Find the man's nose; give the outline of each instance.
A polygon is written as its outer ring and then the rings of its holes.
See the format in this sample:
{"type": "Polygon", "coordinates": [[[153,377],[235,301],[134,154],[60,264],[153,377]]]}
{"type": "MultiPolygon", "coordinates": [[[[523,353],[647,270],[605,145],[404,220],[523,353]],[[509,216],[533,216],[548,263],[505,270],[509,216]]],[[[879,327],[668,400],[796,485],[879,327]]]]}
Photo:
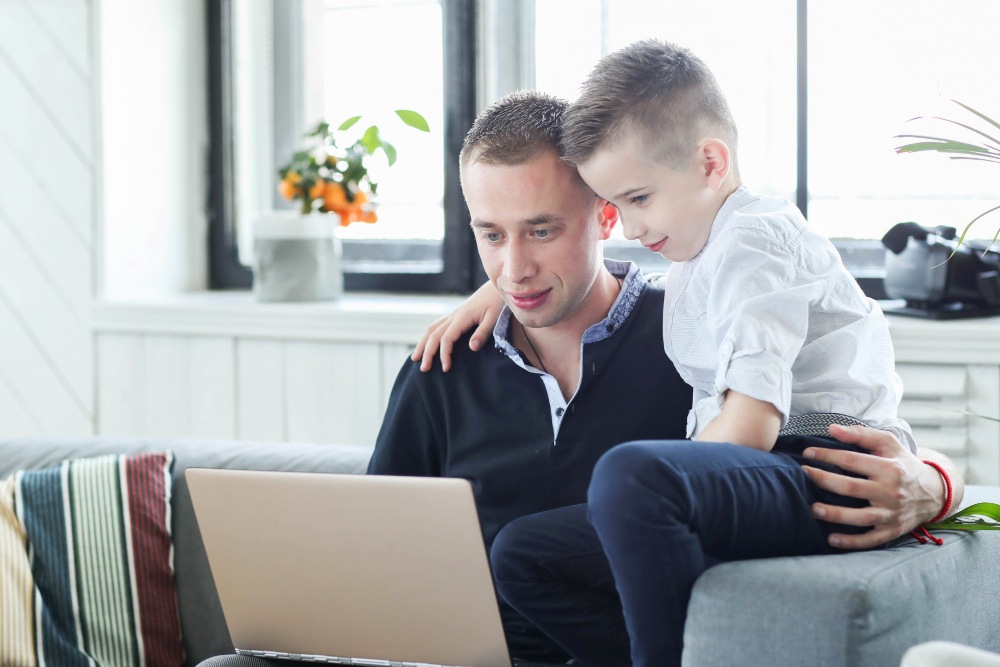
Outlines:
{"type": "Polygon", "coordinates": [[[515,238],[508,243],[503,272],[505,278],[512,284],[519,284],[533,276],[535,272],[535,263],[527,243],[515,238]]]}

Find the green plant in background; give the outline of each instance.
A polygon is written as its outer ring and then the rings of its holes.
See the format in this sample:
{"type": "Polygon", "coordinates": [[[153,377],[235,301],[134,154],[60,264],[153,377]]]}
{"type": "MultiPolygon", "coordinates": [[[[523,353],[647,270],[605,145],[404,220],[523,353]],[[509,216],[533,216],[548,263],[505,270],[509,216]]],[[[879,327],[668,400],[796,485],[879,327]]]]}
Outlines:
{"type": "MultiPolygon", "coordinates": [[[[899,154],[932,151],[947,155],[954,160],[973,160],[987,162],[1000,163],[1000,141],[986,133],[960,122],[935,116],[934,119],[953,124],[975,133],[987,141],[976,144],[937,137],[921,135],[896,135],[896,139],[921,139],[922,141],[897,147],[895,151],[899,154]]],[[[981,113],[956,100],[951,100],[998,130],[1000,130],[1000,124],[981,113]]],[[[977,216],[964,228],[957,245],[962,244],[969,230],[975,222],[992,212],[998,210],[1000,205],[985,211],[977,216]]],[[[999,228],[993,242],[1000,236],[999,228]]],[[[911,119],[918,120],[923,117],[911,119]]]]}
{"type": "MultiPolygon", "coordinates": [[[[316,138],[318,143],[307,149],[295,153],[290,161],[279,170],[279,193],[287,199],[301,201],[301,210],[304,215],[311,214],[315,205],[321,212],[339,215],[342,227],[358,221],[372,223],[378,221],[373,198],[377,193],[377,184],[371,180],[366,163],[368,158],[381,148],[390,167],[396,162],[397,152],[394,146],[382,138],[379,128],[375,125],[368,127],[360,138],[345,149],[338,148],[334,132],[346,132],[362,118],[358,115],[347,119],[334,131],[328,122],[322,122],[306,136],[316,138]]],[[[430,132],[427,121],[417,112],[409,110],[395,110],[396,114],[406,125],[425,132],[430,132]]]]}

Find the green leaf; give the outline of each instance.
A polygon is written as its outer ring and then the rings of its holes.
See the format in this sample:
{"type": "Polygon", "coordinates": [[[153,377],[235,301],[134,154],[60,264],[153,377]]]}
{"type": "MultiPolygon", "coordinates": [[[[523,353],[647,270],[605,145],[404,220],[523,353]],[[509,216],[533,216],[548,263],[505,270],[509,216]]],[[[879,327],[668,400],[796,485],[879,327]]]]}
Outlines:
{"type": "Polygon", "coordinates": [[[987,139],[1000,147],[1000,141],[989,135],[968,125],[955,121],[940,117],[933,117],[937,120],[939,120],[957,125],[973,132],[987,139]]]}
{"type": "Polygon", "coordinates": [[[307,136],[324,136],[328,134],[329,128],[329,123],[325,122],[320,122],[315,130],[307,134],[307,136]]]}
{"type": "Polygon", "coordinates": [[[952,101],[979,117],[985,121],[1000,130],[1000,124],[979,112],[964,104],[953,99],[952,101]]]}
{"type": "Polygon", "coordinates": [[[361,116],[359,115],[350,118],[346,120],[338,127],[338,131],[344,131],[350,128],[360,120],[361,116]]]}
{"type": "Polygon", "coordinates": [[[430,132],[429,125],[422,115],[412,110],[396,110],[395,112],[405,124],[425,132],[430,132]]]}
{"type": "Polygon", "coordinates": [[[388,142],[382,139],[381,143],[381,147],[385,153],[388,160],[388,165],[391,166],[394,164],[397,158],[397,152],[394,146],[388,142]]]}
{"type": "Polygon", "coordinates": [[[906,138],[925,139],[930,140],[925,142],[919,142],[899,147],[896,148],[897,153],[908,152],[918,152],[931,150],[941,152],[984,154],[997,154],[997,152],[985,147],[970,144],[941,138],[921,135],[899,135],[893,138],[906,138]]]}
{"type": "Polygon", "coordinates": [[[992,503],[977,503],[957,513],[938,523],[926,525],[925,528],[932,530],[1000,530],[1000,505],[992,503]]]}
{"type": "Polygon", "coordinates": [[[359,143],[366,149],[369,154],[373,154],[376,149],[380,147],[381,143],[378,127],[372,124],[365,132],[363,136],[359,139],[359,143]]]}
{"type": "MultiPolygon", "coordinates": [[[[973,224],[986,215],[996,210],[1000,209],[999,205],[982,213],[972,220],[965,228],[962,233],[954,250],[945,261],[946,262],[952,258],[962,244],[968,232],[973,224]]],[[[940,264],[936,266],[942,265],[940,264]]]]}

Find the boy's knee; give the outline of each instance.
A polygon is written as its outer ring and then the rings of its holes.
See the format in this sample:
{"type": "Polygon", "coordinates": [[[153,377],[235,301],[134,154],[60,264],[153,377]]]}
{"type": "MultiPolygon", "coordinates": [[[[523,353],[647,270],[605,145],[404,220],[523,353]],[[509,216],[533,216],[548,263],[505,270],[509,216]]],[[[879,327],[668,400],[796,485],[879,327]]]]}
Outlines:
{"type": "Polygon", "coordinates": [[[621,518],[631,516],[650,506],[650,496],[654,495],[661,499],[675,496],[683,491],[683,466],[672,460],[676,458],[682,462],[688,454],[691,443],[687,441],[668,442],[660,441],[637,441],[619,445],[606,452],[597,462],[588,491],[588,517],[597,528],[599,524],[612,525],[619,524],[621,518]],[[665,452],[670,452],[678,456],[665,456],[665,452]]]}
{"type": "Polygon", "coordinates": [[[660,444],[640,441],[617,445],[603,454],[595,466],[588,492],[589,511],[620,508],[627,505],[638,489],[637,480],[654,465],[655,455],[652,450],[652,445],[660,444]]]}

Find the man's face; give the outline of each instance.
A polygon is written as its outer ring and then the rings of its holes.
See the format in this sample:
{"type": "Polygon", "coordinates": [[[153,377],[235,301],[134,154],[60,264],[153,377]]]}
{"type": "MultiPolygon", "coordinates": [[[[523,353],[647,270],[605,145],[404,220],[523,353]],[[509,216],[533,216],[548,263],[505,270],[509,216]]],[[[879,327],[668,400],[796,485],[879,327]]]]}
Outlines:
{"type": "Polygon", "coordinates": [[[579,166],[579,174],[598,195],[609,199],[620,211],[624,234],[629,240],[638,239],[643,245],[675,262],[687,261],[699,253],[707,241],[718,206],[714,202],[714,191],[707,186],[703,166],[694,153],[684,167],[676,168],[653,160],[637,135],[619,141],[616,147],[604,149],[579,166]]]}
{"type": "Polygon", "coordinates": [[[571,317],[584,306],[599,273],[602,260],[601,241],[607,238],[614,223],[605,219],[603,212],[604,202],[590,192],[575,170],[561,162],[553,151],[543,151],[531,161],[517,166],[491,165],[472,161],[463,168],[463,189],[470,212],[479,252],[489,278],[518,320],[526,327],[550,327],[571,317]]]}

